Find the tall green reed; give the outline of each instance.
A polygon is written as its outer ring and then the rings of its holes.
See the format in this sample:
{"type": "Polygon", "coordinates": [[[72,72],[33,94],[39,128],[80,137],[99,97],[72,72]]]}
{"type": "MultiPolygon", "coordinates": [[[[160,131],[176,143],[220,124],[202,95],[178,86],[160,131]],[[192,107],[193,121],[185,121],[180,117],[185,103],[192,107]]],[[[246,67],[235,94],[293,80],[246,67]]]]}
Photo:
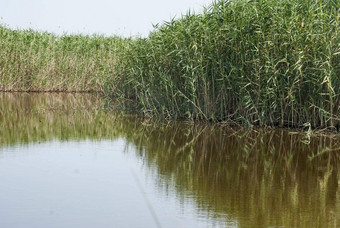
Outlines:
{"type": "Polygon", "coordinates": [[[117,37],[106,37],[98,35],[89,36],[79,35],[68,35],[58,36],[44,32],[38,32],[30,30],[12,30],[0,25],[0,90],[5,91],[103,91],[107,83],[111,81],[114,73],[114,67],[119,50],[125,41],[125,39],[117,37]]]}
{"type": "Polygon", "coordinates": [[[340,65],[339,11],[340,1],[329,1],[265,0],[247,1],[243,0],[231,1],[222,0],[213,3],[200,14],[189,13],[178,20],[173,20],[158,27],[145,39],[139,39],[133,42],[123,57],[119,59],[122,67],[118,69],[117,78],[122,87],[114,92],[120,96],[131,100],[135,108],[151,115],[160,115],[171,118],[184,118],[220,121],[231,120],[248,124],[290,126],[301,126],[307,122],[314,127],[326,127],[333,128],[339,125],[340,109],[339,87],[340,65]]]}

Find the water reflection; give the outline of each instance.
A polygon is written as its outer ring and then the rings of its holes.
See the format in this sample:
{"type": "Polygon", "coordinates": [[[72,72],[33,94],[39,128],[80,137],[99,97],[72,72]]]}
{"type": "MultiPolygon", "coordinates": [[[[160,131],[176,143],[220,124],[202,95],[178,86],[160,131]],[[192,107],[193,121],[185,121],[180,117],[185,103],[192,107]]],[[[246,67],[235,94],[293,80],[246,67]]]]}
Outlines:
{"type": "Polygon", "coordinates": [[[143,166],[147,174],[154,178],[159,194],[174,198],[184,207],[189,204],[194,206],[198,221],[201,217],[208,218],[211,226],[264,227],[340,227],[339,171],[340,141],[338,136],[322,135],[311,137],[304,133],[281,130],[249,130],[206,124],[169,123],[146,120],[107,111],[103,108],[105,103],[98,97],[92,95],[52,94],[0,94],[0,148],[12,145],[54,140],[98,140],[123,138],[128,144],[124,153],[134,153],[143,166]]]}
{"type": "Polygon", "coordinates": [[[118,135],[117,128],[111,125],[116,122],[117,115],[110,115],[104,108],[104,103],[97,95],[83,94],[62,94],[50,93],[44,94],[34,93],[30,94],[10,93],[0,93],[0,145],[9,145],[19,143],[41,142],[53,139],[64,140],[69,140],[98,139],[110,137],[115,137],[118,135]]]}
{"type": "Polygon", "coordinates": [[[339,212],[338,185],[339,175],[338,166],[339,154],[338,143],[327,137],[312,138],[309,146],[302,142],[304,135],[292,135],[286,131],[254,131],[241,135],[232,133],[230,129],[210,126],[194,126],[187,128],[176,126],[169,127],[147,132],[148,137],[138,135],[136,141],[142,141],[146,149],[139,152],[139,156],[146,161],[152,167],[156,167],[159,179],[165,183],[167,187],[175,187],[182,200],[189,196],[194,196],[198,209],[209,211],[209,216],[216,217],[230,215],[239,222],[240,227],[266,227],[273,226],[296,227],[336,227],[339,223],[339,212]]]}

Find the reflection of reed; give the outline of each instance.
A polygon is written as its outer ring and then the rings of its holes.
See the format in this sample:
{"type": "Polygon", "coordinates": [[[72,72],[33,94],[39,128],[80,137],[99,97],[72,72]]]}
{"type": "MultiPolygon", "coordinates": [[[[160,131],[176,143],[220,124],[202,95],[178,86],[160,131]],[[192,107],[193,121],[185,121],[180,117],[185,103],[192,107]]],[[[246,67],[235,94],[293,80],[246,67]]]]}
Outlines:
{"type": "Polygon", "coordinates": [[[24,94],[0,94],[0,147],[16,143],[25,143],[50,140],[56,138],[61,140],[98,139],[123,137],[137,148],[137,156],[144,160],[147,168],[157,172],[160,185],[167,189],[174,189],[184,204],[189,196],[194,200],[199,210],[207,211],[210,216],[221,218],[228,215],[239,222],[240,227],[264,227],[273,226],[296,227],[337,227],[340,223],[340,205],[338,184],[339,176],[340,139],[335,136],[310,136],[307,144],[305,133],[293,133],[283,130],[248,130],[205,124],[193,124],[154,122],[142,123],[141,119],[105,111],[103,102],[95,96],[88,95],[24,94]]]}
{"type": "Polygon", "coordinates": [[[1,93],[0,98],[0,145],[7,145],[17,143],[25,143],[50,140],[54,138],[65,140],[70,139],[83,139],[85,138],[98,139],[102,136],[111,135],[113,138],[116,134],[116,129],[111,127],[117,115],[107,115],[103,108],[104,102],[94,95],[85,94],[37,94],[1,93]]]}
{"type": "Polygon", "coordinates": [[[143,142],[144,150],[139,151],[141,158],[145,159],[150,167],[156,167],[160,180],[164,182],[167,188],[175,188],[184,201],[188,195],[194,195],[199,209],[211,211],[216,216],[230,214],[238,220],[241,227],[265,227],[269,226],[302,227],[336,227],[340,220],[337,209],[340,205],[337,199],[339,193],[338,184],[339,141],[328,136],[316,137],[311,137],[310,144],[303,144],[304,134],[291,134],[287,131],[242,131],[232,135],[228,133],[232,129],[209,126],[188,126],[172,125],[153,129],[145,130],[141,136],[138,132],[132,136],[134,142],[143,142]]]}

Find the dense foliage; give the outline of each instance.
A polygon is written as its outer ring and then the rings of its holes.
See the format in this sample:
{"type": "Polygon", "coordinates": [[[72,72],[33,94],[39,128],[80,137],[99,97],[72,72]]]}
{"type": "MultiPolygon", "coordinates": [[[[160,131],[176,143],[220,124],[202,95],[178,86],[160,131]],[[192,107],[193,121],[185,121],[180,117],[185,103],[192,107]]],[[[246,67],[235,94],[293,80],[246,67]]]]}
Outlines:
{"type": "Polygon", "coordinates": [[[116,58],[121,46],[128,41],[118,37],[106,37],[98,35],[89,36],[79,35],[69,35],[57,36],[50,33],[27,30],[12,30],[4,26],[0,26],[0,91],[100,91],[104,90],[108,80],[112,78],[116,58]]]}
{"type": "Polygon", "coordinates": [[[340,1],[261,0],[251,1],[227,1],[223,0],[212,4],[201,15],[188,14],[179,20],[174,20],[158,28],[146,39],[141,39],[134,42],[125,58],[120,59],[124,66],[120,76],[124,96],[134,100],[140,110],[163,116],[215,120],[233,120],[262,125],[300,126],[307,123],[320,127],[332,127],[339,123],[340,111],[339,107],[340,97],[340,56],[339,15],[340,1]]]}
{"type": "Polygon", "coordinates": [[[100,90],[112,97],[125,108],[132,108],[150,116],[161,116],[168,118],[200,119],[218,121],[234,121],[246,124],[285,126],[309,126],[323,128],[339,128],[340,118],[340,40],[339,32],[340,0],[237,0],[231,1],[221,0],[213,3],[200,14],[189,13],[180,18],[159,26],[146,38],[129,39],[81,36],[66,36],[58,37],[48,34],[29,31],[14,31],[0,27],[0,62],[1,88],[17,89],[86,90],[100,90]]]}

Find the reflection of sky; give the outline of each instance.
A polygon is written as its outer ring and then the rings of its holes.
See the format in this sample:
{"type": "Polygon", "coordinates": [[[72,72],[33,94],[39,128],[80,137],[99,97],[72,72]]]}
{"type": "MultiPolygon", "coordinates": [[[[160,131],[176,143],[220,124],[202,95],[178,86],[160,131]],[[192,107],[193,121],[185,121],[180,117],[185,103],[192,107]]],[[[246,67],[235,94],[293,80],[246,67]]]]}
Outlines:
{"type": "Polygon", "coordinates": [[[179,201],[174,191],[166,192],[157,190],[156,179],[140,159],[133,154],[136,154],[134,145],[127,146],[127,142],[123,138],[118,140],[84,141],[54,141],[12,146],[5,148],[0,148],[0,227],[17,227],[34,228],[41,227],[54,228],[120,227],[118,228],[143,227],[151,228],[156,227],[223,227],[227,224],[235,225],[237,221],[226,222],[226,215],[216,218],[203,211],[197,211],[195,200],[191,197],[184,201],[179,201]]]}
{"type": "Polygon", "coordinates": [[[207,6],[212,0],[137,0],[39,0],[0,0],[0,22],[8,25],[13,28],[31,28],[53,32],[60,34],[64,32],[71,33],[97,33],[109,35],[115,34],[127,36],[140,34],[145,36],[152,29],[152,25],[160,22],[167,21],[171,18],[185,13],[190,9],[200,13],[202,6],[207,6]]]}

